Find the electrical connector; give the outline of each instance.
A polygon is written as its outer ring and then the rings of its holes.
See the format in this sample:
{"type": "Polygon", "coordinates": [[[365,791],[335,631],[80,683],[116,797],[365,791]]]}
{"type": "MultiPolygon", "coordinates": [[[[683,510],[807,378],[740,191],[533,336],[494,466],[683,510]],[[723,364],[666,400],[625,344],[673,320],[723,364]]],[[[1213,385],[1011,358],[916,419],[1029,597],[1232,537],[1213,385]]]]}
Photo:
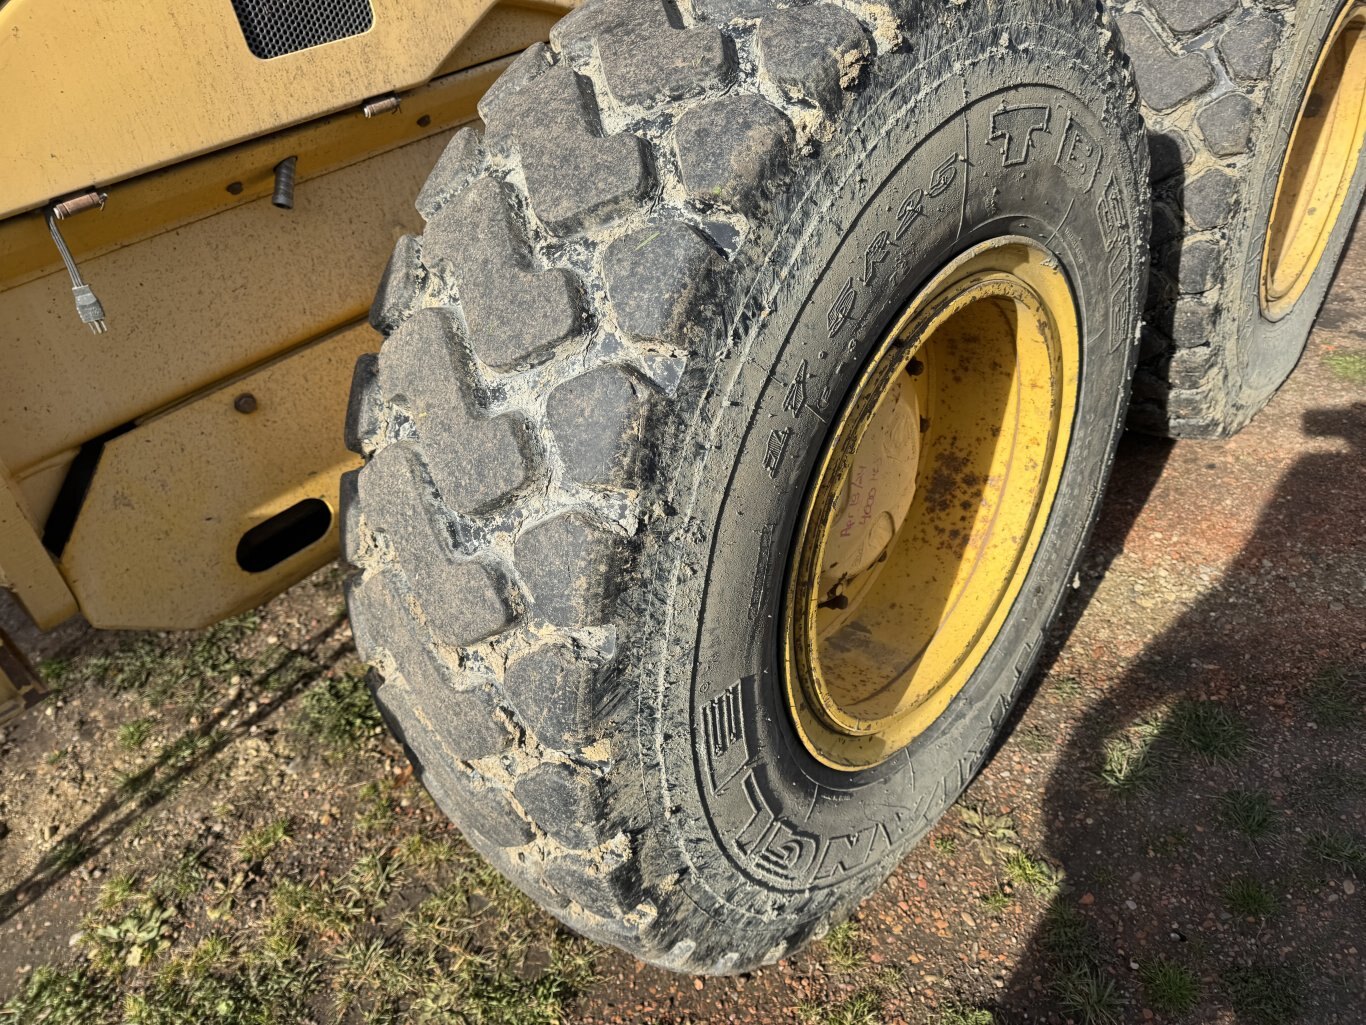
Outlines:
{"type": "Polygon", "coordinates": [[[98,334],[106,332],[105,314],[102,305],[90,286],[83,283],[73,287],[72,291],[77,311],[81,321],[89,325],[94,333],[98,334]]]}

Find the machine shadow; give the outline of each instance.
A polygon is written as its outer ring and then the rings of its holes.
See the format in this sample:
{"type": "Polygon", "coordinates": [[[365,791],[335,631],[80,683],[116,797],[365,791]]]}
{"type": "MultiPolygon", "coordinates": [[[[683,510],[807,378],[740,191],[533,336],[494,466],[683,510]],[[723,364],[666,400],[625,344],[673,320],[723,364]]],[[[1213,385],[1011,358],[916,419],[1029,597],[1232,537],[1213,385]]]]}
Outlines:
{"type": "MultiPolygon", "coordinates": [[[[1366,873],[1366,838],[1359,835],[1366,808],[1366,758],[1359,732],[1366,717],[1366,632],[1332,590],[1366,574],[1361,538],[1366,519],[1366,402],[1346,408],[1314,410],[1303,415],[1306,435],[1338,442],[1303,455],[1283,477],[1241,553],[1217,582],[1167,630],[1150,641],[1117,682],[1103,683],[1063,742],[1042,801],[1043,855],[1066,874],[995,1009],[998,1022],[1147,1020],[1152,996],[1141,981],[1148,966],[1165,962],[1187,967],[1199,982],[1200,1002],[1192,1020],[1265,1022],[1269,1007],[1347,1008],[1357,984],[1332,958],[1366,936],[1366,915],[1357,903],[1332,916],[1322,911],[1366,873]],[[1268,896],[1260,914],[1231,893],[1242,882],[1268,896]]],[[[1097,532],[1089,589],[1122,545],[1166,458],[1167,443],[1130,437],[1097,532]]],[[[1083,592],[1057,630],[1059,642],[1074,630],[1090,595],[1083,592]]]]}
{"type": "Polygon", "coordinates": [[[138,820],[169,798],[182,780],[273,716],[289,700],[306,690],[353,649],[348,641],[323,657],[321,653],[338,635],[346,619],[340,615],[317,630],[296,649],[282,651],[241,689],[237,697],[224,701],[216,711],[166,745],[160,753],[109,795],[83,821],[52,841],[48,850],[27,877],[0,894],[0,925],[7,922],[93,856],[108,847],[138,820]],[[225,727],[224,722],[243,711],[261,689],[269,689],[274,699],[225,727]]]}

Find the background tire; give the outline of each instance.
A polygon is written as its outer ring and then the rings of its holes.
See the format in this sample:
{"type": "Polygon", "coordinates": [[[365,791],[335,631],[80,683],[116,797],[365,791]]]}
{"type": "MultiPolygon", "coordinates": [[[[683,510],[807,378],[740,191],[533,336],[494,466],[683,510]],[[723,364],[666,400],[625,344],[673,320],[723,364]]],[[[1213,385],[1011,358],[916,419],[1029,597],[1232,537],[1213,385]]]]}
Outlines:
{"type": "Polygon", "coordinates": [[[1178,437],[1223,437],[1239,431],[1271,399],[1297,363],[1332,280],[1366,188],[1366,174],[1359,166],[1343,212],[1304,296],[1287,316],[1269,320],[1260,301],[1263,251],[1277,185],[1291,136],[1318,59],[1341,12],[1358,0],[1298,4],[1282,0],[1124,0],[1114,6],[1138,80],[1151,139],[1154,188],[1153,268],[1140,366],[1130,422],[1139,430],[1178,437]]]}
{"type": "Polygon", "coordinates": [[[1132,81],[1099,5],[1079,0],[909,2],[897,8],[700,3],[686,22],[654,0],[590,1],[518,60],[480,104],[487,130],[457,133],[418,200],[427,231],[398,243],[372,314],[389,339],[357,368],[346,433],[368,464],[343,483],[344,545],[357,647],[379,669],[376,697],[435,798],[487,858],[573,929],[680,972],[738,972],[778,959],[847,914],[954,800],[984,760],[1062,599],[1098,505],[1127,402],[1148,253],[1147,154],[1132,81]],[[933,727],[894,758],[862,773],[837,772],[815,762],[794,738],[776,676],[778,606],[802,490],[825,440],[824,410],[836,409],[880,332],[921,284],[976,241],[1024,234],[1050,246],[1071,282],[1085,327],[1076,426],[1055,509],[1012,615],[981,667],[933,727]]]}

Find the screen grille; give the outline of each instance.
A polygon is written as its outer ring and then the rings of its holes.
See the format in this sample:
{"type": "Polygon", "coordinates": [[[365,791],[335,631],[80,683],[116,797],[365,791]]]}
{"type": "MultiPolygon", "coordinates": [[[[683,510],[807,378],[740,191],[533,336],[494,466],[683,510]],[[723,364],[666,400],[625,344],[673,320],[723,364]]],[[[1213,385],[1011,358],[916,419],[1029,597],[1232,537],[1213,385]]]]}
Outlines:
{"type": "Polygon", "coordinates": [[[251,53],[260,59],[268,59],[363,33],[373,25],[373,15],[370,0],[232,0],[233,7],[251,53]]]}

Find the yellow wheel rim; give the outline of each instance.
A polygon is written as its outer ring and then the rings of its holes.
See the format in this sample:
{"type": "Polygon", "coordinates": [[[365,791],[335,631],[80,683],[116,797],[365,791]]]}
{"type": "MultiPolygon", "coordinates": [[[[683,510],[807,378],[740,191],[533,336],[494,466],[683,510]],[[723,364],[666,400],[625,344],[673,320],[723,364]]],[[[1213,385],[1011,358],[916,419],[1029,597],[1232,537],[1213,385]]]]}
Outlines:
{"type": "Polygon", "coordinates": [[[1333,231],[1341,218],[1366,135],[1366,3],[1350,4],[1337,21],[1319,61],[1295,125],[1277,187],[1263,261],[1262,307],[1270,319],[1282,319],[1304,294],[1327,249],[1333,231]]]}
{"type": "Polygon", "coordinates": [[[1010,236],[981,245],[954,261],[911,303],[874,352],[835,424],[805,500],[789,572],[784,615],[785,689],[794,724],[809,752],[829,767],[853,771],[875,766],[902,749],[933,723],[980,665],[1022,589],[1058,490],[1077,402],[1081,336],[1073,294],[1055,259],[1032,241],[1010,236]]]}

